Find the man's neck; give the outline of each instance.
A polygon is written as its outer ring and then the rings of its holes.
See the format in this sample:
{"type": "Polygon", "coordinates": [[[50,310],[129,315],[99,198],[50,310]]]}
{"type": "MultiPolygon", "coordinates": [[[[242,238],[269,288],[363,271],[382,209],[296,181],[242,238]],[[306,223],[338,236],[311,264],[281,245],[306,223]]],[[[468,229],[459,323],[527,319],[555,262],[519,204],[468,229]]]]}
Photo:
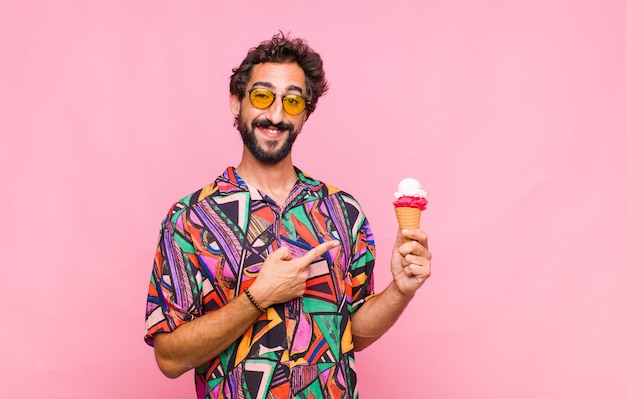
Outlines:
{"type": "Polygon", "coordinates": [[[243,179],[246,184],[259,190],[270,197],[278,204],[283,206],[287,198],[298,178],[290,156],[288,156],[277,164],[270,165],[262,163],[255,159],[247,159],[243,158],[241,162],[236,168],[237,174],[243,179]]]}

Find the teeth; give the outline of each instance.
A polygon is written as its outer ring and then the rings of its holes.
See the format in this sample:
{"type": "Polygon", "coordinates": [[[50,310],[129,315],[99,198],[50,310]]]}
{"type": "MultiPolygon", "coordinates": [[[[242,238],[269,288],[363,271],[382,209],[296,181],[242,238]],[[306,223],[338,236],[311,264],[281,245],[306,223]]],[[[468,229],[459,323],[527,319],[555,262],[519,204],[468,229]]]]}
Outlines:
{"type": "Polygon", "coordinates": [[[258,127],[259,129],[264,131],[266,134],[273,135],[277,135],[281,133],[282,131],[282,130],[274,128],[258,127]]]}

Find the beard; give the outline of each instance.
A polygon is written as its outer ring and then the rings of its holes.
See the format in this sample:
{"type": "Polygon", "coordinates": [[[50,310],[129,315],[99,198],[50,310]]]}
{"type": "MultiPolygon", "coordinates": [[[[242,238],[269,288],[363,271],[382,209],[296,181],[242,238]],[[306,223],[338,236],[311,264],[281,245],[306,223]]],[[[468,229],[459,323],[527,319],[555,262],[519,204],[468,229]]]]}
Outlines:
{"type": "Polygon", "coordinates": [[[293,145],[300,131],[295,131],[294,127],[291,123],[285,122],[274,124],[266,119],[258,119],[251,122],[249,129],[247,120],[240,115],[235,121],[235,125],[239,131],[244,144],[256,159],[262,163],[270,165],[275,165],[281,161],[290,154],[293,145]],[[276,140],[268,142],[269,151],[262,148],[254,134],[255,127],[268,128],[273,127],[278,130],[283,131],[289,131],[286,140],[281,144],[276,140]]]}

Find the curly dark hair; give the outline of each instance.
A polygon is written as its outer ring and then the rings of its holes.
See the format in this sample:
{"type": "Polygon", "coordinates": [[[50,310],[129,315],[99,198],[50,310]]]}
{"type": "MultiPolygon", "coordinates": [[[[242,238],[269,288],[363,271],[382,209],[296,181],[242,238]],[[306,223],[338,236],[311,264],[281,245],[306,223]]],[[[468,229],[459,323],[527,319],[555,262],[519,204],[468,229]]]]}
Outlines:
{"type": "Polygon", "coordinates": [[[250,76],[251,70],[254,65],[267,62],[276,63],[296,62],[303,70],[305,75],[306,87],[305,97],[308,103],[306,111],[308,116],[315,110],[317,101],[328,89],[328,84],[325,78],[322,59],[319,54],[312,50],[304,40],[297,38],[291,39],[280,32],[269,40],[261,42],[258,46],[249,50],[247,55],[238,68],[234,68],[230,83],[230,93],[237,96],[239,100],[243,99],[250,76]]]}

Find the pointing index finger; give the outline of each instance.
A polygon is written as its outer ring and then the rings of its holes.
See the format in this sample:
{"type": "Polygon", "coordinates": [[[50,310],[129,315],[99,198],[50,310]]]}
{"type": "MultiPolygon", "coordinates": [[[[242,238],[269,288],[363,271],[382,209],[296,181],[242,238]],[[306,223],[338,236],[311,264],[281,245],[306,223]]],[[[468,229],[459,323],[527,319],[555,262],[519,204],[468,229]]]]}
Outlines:
{"type": "Polygon", "coordinates": [[[331,240],[333,241],[328,241],[320,244],[309,251],[304,255],[300,259],[307,264],[311,264],[313,261],[332,248],[339,246],[339,241],[335,240],[331,240]]]}

